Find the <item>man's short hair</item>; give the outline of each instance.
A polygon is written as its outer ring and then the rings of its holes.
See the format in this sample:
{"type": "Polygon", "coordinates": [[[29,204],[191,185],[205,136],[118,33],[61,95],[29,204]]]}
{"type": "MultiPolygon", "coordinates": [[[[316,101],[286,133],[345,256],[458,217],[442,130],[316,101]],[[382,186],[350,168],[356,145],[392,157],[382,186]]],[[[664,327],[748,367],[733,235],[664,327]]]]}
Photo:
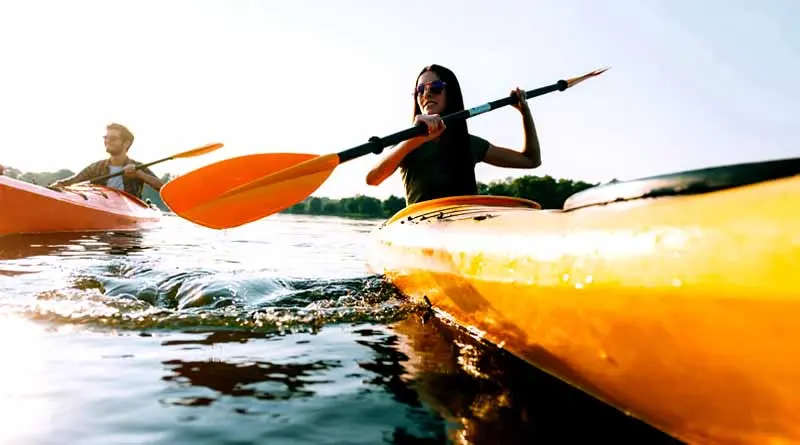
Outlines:
{"type": "Polygon", "coordinates": [[[128,148],[131,146],[134,140],[134,136],[132,132],[128,128],[121,124],[117,123],[112,123],[106,126],[107,130],[111,130],[112,129],[120,131],[122,142],[124,143],[128,143],[128,148]]]}

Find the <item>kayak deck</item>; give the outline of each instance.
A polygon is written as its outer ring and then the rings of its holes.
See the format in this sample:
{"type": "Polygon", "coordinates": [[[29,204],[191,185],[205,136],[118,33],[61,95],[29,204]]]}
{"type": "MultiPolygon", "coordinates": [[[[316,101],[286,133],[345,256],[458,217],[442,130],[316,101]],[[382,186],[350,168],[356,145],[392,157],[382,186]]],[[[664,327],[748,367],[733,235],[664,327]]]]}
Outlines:
{"type": "Polygon", "coordinates": [[[472,205],[469,197],[431,201],[404,209],[375,231],[368,260],[372,271],[384,275],[410,298],[427,301],[439,312],[477,335],[599,398],[689,443],[781,443],[800,440],[800,329],[800,282],[793,275],[800,267],[800,178],[794,177],[702,194],[606,203],[573,210],[537,210],[535,205],[483,196],[472,205]]]}
{"type": "Polygon", "coordinates": [[[133,196],[116,189],[92,185],[77,185],[55,190],[6,177],[0,175],[0,205],[3,209],[0,215],[0,235],[59,232],[123,230],[136,230],[147,227],[160,220],[161,212],[133,196]]]}

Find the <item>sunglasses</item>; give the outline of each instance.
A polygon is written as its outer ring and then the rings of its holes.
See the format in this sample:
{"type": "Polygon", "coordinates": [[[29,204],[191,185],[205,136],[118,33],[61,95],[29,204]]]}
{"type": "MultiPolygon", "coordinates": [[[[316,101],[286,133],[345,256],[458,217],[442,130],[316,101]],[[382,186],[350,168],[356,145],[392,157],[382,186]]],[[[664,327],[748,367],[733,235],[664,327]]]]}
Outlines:
{"type": "Polygon", "coordinates": [[[442,92],[446,86],[446,82],[439,80],[434,80],[436,81],[429,82],[422,84],[418,85],[415,89],[415,96],[423,94],[426,86],[427,86],[431,94],[438,94],[442,92]]]}

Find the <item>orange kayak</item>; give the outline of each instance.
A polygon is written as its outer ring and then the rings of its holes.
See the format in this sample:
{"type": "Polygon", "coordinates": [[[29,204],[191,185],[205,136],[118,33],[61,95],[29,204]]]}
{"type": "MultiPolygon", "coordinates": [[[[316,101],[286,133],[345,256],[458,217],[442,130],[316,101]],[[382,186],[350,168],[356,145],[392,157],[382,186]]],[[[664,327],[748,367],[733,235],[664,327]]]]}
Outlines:
{"type": "Polygon", "coordinates": [[[536,202],[506,197],[472,196],[440,199],[408,206],[376,229],[369,247],[370,270],[384,275],[404,294],[431,307],[434,312],[485,340],[685,442],[707,444],[800,443],[800,281],[796,275],[800,269],[800,158],[716,168],[603,185],[571,196],[562,209],[542,210],[536,202]]]}
{"type": "Polygon", "coordinates": [[[155,208],[127,193],[109,187],[90,185],[76,185],[56,190],[32,184],[5,176],[0,176],[0,236],[14,234],[60,232],[80,232],[136,230],[147,227],[160,220],[161,212],[155,208]]]}

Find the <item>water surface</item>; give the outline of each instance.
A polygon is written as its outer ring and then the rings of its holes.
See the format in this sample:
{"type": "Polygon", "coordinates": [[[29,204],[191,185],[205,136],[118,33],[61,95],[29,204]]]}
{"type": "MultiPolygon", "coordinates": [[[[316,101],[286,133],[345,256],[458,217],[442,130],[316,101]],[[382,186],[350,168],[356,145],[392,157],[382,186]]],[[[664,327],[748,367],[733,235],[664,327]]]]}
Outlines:
{"type": "Polygon", "coordinates": [[[671,443],[667,437],[536,370],[505,353],[497,351],[432,318],[367,269],[363,253],[368,234],[380,221],[289,215],[278,215],[229,231],[212,231],[169,216],[160,228],[136,233],[75,234],[0,238],[0,408],[3,412],[2,444],[226,444],[271,443],[290,444],[467,443],[514,444],[636,440],[640,443],[671,443]]]}

